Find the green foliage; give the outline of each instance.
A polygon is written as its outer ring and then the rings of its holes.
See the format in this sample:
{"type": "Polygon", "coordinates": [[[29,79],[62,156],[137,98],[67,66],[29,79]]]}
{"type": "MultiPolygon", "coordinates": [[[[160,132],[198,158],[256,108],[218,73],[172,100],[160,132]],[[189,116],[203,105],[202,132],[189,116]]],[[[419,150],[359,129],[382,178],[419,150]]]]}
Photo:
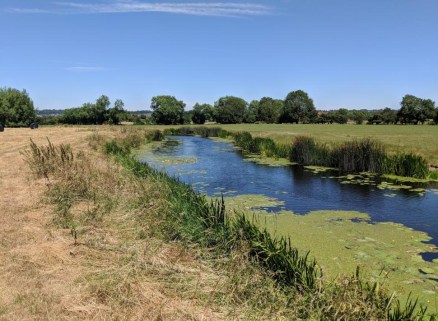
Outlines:
{"type": "Polygon", "coordinates": [[[317,116],[317,112],[314,106],[313,101],[308,95],[307,93],[301,90],[297,90],[289,93],[286,97],[284,101],[283,111],[281,118],[281,122],[286,123],[312,123],[316,121],[317,116]]]}
{"type": "Polygon", "coordinates": [[[60,123],[60,116],[37,116],[36,118],[36,122],[40,125],[55,125],[60,123]]]}
{"type": "Polygon", "coordinates": [[[216,122],[224,124],[230,124],[243,123],[247,108],[247,102],[241,98],[236,97],[232,96],[227,96],[225,97],[221,97],[215,104],[215,118],[216,122]]]}
{"type": "Polygon", "coordinates": [[[290,161],[305,165],[332,166],[332,158],[330,150],[324,145],[317,144],[313,138],[305,136],[297,136],[294,141],[291,148],[290,161]]]}
{"type": "Polygon", "coordinates": [[[200,104],[196,103],[193,107],[193,111],[191,119],[194,124],[203,124],[208,120],[212,120],[214,111],[213,107],[209,104],[200,104]]]}
{"type": "Polygon", "coordinates": [[[200,136],[205,138],[212,137],[218,137],[225,138],[232,134],[227,131],[219,127],[198,127],[190,127],[168,128],[164,129],[164,135],[185,136],[190,136],[195,135],[200,136]]]}
{"type": "Polygon", "coordinates": [[[333,158],[335,161],[334,165],[343,171],[352,172],[363,172],[384,173],[382,165],[386,158],[386,154],[382,144],[369,138],[347,142],[346,142],[333,149],[333,158]]]}
{"type": "Polygon", "coordinates": [[[435,107],[435,102],[430,99],[423,99],[416,97],[412,95],[405,95],[402,100],[400,109],[397,115],[399,119],[402,124],[415,124],[419,123],[423,124],[427,119],[431,119],[434,117],[435,107]]]}
{"type": "Polygon", "coordinates": [[[363,110],[351,110],[350,113],[350,119],[352,119],[355,123],[359,125],[361,124],[370,117],[369,114],[370,114],[369,111],[363,110]]]}
{"type": "Polygon", "coordinates": [[[114,104],[113,108],[108,109],[107,115],[107,119],[110,124],[119,125],[126,112],[124,109],[124,104],[122,100],[121,99],[117,99],[114,104]]]}
{"type": "Polygon", "coordinates": [[[36,117],[36,112],[34,108],[33,102],[25,90],[20,91],[16,89],[10,88],[0,88],[0,123],[9,127],[27,127],[30,123],[34,121],[36,117]]]}
{"type": "Polygon", "coordinates": [[[438,180],[438,171],[431,171],[429,174],[428,178],[434,180],[438,180]]]}
{"type": "Polygon", "coordinates": [[[157,130],[150,131],[146,132],[145,136],[148,141],[160,141],[164,139],[164,135],[161,131],[157,129],[157,130]]]}
{"type": "Polygon", "coordinates": [[[422,157],[418,155],[411,153],[398,153],[394,155],[387,155],[384,164],[384,174],[392,174],[394,175],[418,178],[427,178],[429,173],[427,161],[422,157]]]}
{"type": "Polygon", "coordinates": [[[161,96],[156,96],[152,98],[150,107],[153,111],[152,118],[156,124],[169,125],[184,124],[184,114],[185,102],[177,100],[174,96],[163,95],[161,96]]]}
{"type": "Polygon", "coordinates": [[[283,100],[273,99],[269,97],[263,97],[258,104],[257,113],[257,118],[256,116],[257,121],[261,122],[270,123],[278,123],[283,109],[283,100]]]}
{"type": "Polygon", "coordinates": [[[103,95],[97,99],[95,103],[85,103],[80,107],[66,109],[58,121],[65,124],[74,124],[89,125],[91,124],[100,125],[107,121],[111,124],[120,124],[121,118],[125,116],[124,104],[122,100],[118,99],[116,101],[113,108],[109,108],[110,104],[110,100],[107,96],[103,95]]]}

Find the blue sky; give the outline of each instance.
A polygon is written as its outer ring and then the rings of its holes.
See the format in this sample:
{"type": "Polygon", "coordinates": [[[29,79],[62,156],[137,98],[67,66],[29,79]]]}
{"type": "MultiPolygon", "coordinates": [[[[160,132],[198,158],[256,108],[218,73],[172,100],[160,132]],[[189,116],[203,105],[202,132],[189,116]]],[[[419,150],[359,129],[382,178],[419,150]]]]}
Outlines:
{"type": "Polygon", "coordinates": [[[105,94],[113,101],[119,97],[130,110],[148,109],[152,96],[166,94],[173,95],[186,102],[188,110],[195,103],[214,103],[220,96],[235,95],[250,101],[265,96],[283,99],[290,91],[301,89],[309,94],[318,109],[398,107],[404,94],[411,94],[438,102],[438,0],[275,0],[267,1],[151,0],[68,0],[0,0],[0,87],[10,87],[27,90],[38,109],[76,107],[105,94]]]}

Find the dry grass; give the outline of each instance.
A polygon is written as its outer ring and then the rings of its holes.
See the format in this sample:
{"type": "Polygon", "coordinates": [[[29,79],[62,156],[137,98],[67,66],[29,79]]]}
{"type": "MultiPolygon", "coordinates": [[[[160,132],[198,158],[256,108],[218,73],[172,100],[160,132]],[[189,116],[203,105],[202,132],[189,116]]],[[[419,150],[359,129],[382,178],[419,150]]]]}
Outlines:
{"type": "MultiPolygon", "coordinates": [[[[117,166],[111,164],[90,147],[87,137],[96,129],[92,127],[72,128],[8,129],[0,137],[0,282],[0,320],[210,320],[223,319],[223,315],[198,298],[205,289],[194,294],[195,284],[215,284],[217,277],[212,270],[193,259],[193,255],[174,244],[167,244],[147,234],[147,225],[153,223],[145,219],[145,213],[155,211],[158,216],[159,204],[154,204],[154,193],[147,184],[129,183],[117,166]],[[84,153],[84,164],[97,173],[92,188],[98,194],[103,191],[96,186],[103,186],[108,194],[117,195],[118,203],[104,210],[93,198],[78,200],[71,209],[77,237],[76,245],[70,228],[61,228],[53,222],[54,205],[44,201],[47,190],[47,180],[43,178],[34,180],[20,152],[29,146],[30,138],[39,145],[47,145],[47,136],[53,144],[71,144],[73,151],[84,153]],[[151,197],[144,204],[145,211],[127,212],[119,209],[129,207],[128,201],[133,199],[133,195],[144,192],[151,197]],[[145,233],[139,233],[136,225],[141,219],[145,233]],[[179,292],[184,285],[191,294],[179,296],[179,292]],[[91,215],[102,212],[107,216],[91,215]]],[[[114,137],[118,132],[104,127],[98,130],[106,137],[114,137]]]]}

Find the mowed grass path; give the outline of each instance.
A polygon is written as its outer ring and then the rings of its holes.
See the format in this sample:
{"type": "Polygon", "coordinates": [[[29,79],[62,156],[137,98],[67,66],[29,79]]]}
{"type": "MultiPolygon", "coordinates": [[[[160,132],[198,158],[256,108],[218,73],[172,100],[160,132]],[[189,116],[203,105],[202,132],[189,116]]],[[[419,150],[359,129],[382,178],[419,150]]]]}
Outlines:
{"type": "Polygon", "coordinates": [[[237,124],[235,125],[206,125],[209,126],[219,126],[229,131],[247,131],[256,136],[270,137],[280,143],[291,143],[294,136],[303,135],[314,137],[318,141],[330,144],[335,144],[350,140],[357,138],[371,137],[380,141],[385,144],[390,152],[412,152],[417,153],[425,157],[430,164],[438,165],[438,126],[420,125],[356,125],[349,124],[345,125],[331,124],[333,125],[309,124],[237,124]]]}

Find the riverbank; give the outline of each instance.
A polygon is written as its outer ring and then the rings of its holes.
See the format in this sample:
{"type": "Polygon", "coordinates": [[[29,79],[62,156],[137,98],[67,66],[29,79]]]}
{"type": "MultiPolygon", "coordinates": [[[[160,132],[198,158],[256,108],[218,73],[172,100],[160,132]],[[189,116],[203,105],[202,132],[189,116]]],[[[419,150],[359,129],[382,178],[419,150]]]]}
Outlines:
{"type": "Polygon", "coordinates": [[[283,253],[289,246],[276,243],[241,219],[237,237],[227,226],[221,205],[209,213],[210,206],[187,187],[154,172],[130,158],[126,153],[129,148],[139,146],[147,136],[142,130],[104,127],[100,128],[43,128],[31,133],[28,129],[19,129],[1,138],[10,143],[1,145],[1,188],[10,188],[11,194],[1,196],[4,213],[12,214],[2,216],[0,277],[6,286],[0,297],[0,320],[52,319],[129,320],[214,320],[237,319],[247,320],[298,319],[330,320],[347,318],[358,320],[393,320],[397,310],[394,299],[376,286],[363,283],[355,276],[339,280],[330,286],[317,282],[313,291],[306,291],[310,283],[297,282],[298,286],[284,286],[295,277],[285,278],[270,260],[274,256],[263,257],[267,253],[283,253]],[[26,155],[37,179],[31,177],[20,151],[29,146],[29,137],[35,141],[34,156],[26,155]],[[116,162],[101,153],[101,146],[115,157],[116,162]],[[46,135],[54,145],[47,144],[46,135]]]}

